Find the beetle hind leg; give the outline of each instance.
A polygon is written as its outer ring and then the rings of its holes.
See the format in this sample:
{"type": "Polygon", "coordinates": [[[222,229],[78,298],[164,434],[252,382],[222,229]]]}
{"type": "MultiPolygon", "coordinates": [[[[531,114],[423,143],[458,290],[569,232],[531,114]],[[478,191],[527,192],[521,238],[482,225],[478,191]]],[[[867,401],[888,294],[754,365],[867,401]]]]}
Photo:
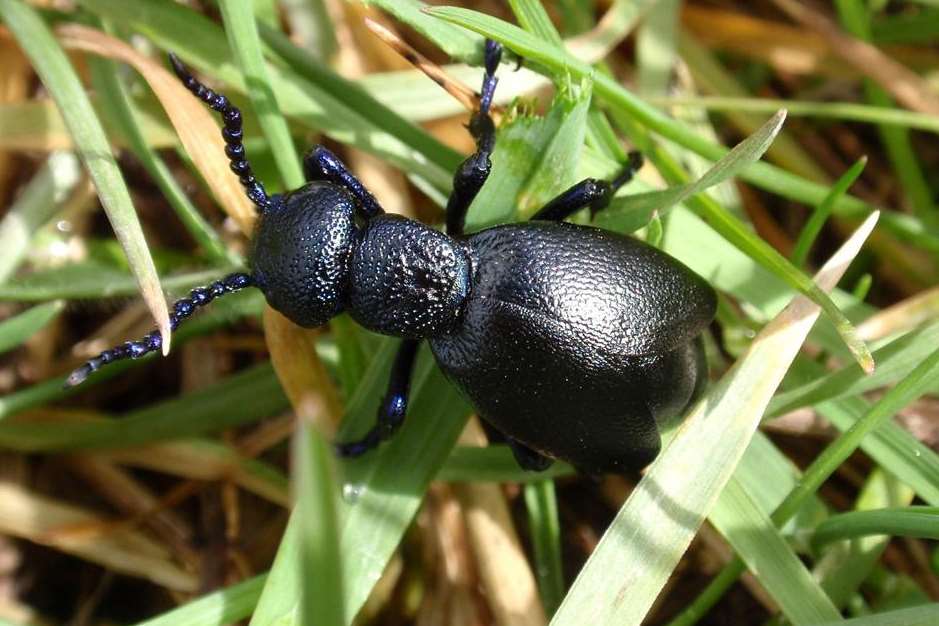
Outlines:
{"type": "Polygon", "coordinates": [[[378,446],[381,442],[391,438],[403,423],[406,414],[411,377],[420,341],[408,339],[402,341],[395,358],[387,391],[379,408],[376,424],[359,440],[335,444],[336,450],[341,457],[357,457],[378,446]]]}
{"type": "Polygon", "coordinates": [[[554,460],[536,451],[516,440],[511,438],[507,438],[508,444],[512,451],[513,455],[521,468],[527,471],[540,472],[547,470],[554,462],[554,460]]]}

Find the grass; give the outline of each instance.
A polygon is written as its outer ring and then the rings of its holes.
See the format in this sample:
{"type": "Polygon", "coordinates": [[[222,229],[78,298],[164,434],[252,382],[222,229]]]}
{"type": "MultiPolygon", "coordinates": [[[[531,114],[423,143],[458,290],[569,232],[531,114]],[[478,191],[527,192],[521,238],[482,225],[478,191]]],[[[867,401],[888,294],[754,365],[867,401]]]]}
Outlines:
{"type": "MultiPolygon", "coordinates": [[[[29,84],[34,71],[45,88],[0,102],[0,149],[34,149],[0,163],[0,191],[9,208],[0,220],[0,349],[0,446],[19,471],[3,475],[0,532],[19,539],[7,547],[23,564],[10,575],[21,596],[0,599],[0,621],[18,625],[68,623],[211,624],[470,623],[632,624],[761,623],[771,618],[795,624],[928,624],[939,620],[934,523],[939,500],[939,462],[931,432],[898,424],[896,415],[935,419],[939,377],[935,291],[939,245],[932,155],[917,132],[936,130],[928,115],[901,107],[880,84],[774,13],[753,7],[745,17],[694,3],[683,19],[677,2],[642,3],[613,2],[602,17],[587,2],[515,0],[480,12],[407,0],[374,0],[414,45],[443,62],[478,64],[483,35],[498,39],[551,94],[511,101],[497,94],[501,120],[492,176],[470,210],[471,228],[523,219],[556,193],[585,176],[611,177],[633,145],[647,157],[646,170],[595,222],[602,227],[645,238],[704,276],[721,294],[719,325],[707,333],[711,389],[685,420],[666,430],[664,452],[635,483],[610,476],[597,485],[559,464],[543,477],[519,471],[504,445],[482,447],[469,407],[422,350],[414,375],[408,421],[392,441],[362,459],[338,462],[326,442],[360,435],[373,422],[397,342],[365,332],[345,316],[317,332],[296,329],[249,292],[221,301],[174,333],[174,355],[117,365],[72,391],[60,387],[68,368],[104,347],[145,333],[153,318],[165,321],[164,289],[175,294],[229,272],[245,258],[253,215],[221,153],[217,122],[164,71],[163,53],[171,50],[244,109],[252,167],[274,193],[300,185],[302,151],[327,140],[371,186],[392,181],[381,196],[436,224],[467,138],[447,94],[373,44],[355,10],[330,27],[319,1],[308,11],[274,0],[247,3],[223,0],[204,14],[170,0],[79,0],[70,12],[43,11],[20,0],[0,0],[0,17],[16,44],[0,48],[13,68],[0,82],[29,84]],[[815,70],[774,66],[760,46],[781,32],[816,61],[815,70]],[[121,245],[96,215],[71,152],[80,157],[121,245]],[[144,292],[152,317],[131,305],[117,313],[105,303],[144,292]],[[752,54],[730,45],[745,25],[752,33],[752,54]],[[331,48],[339,43],[338,72],[318,54],[331,48]],[[825,419],[823,438],[797,415],[825,419]],[[635,33],[636,55],[618,42],[635,33]],[[779,107],[800,115],[785,124],[779,107]]],[[[905,18],[923,11],[923,25],[909,29],[900,15],[839,1],[830,16],[852,35],[880,46],[900,44],[920,72],[935,71],[935,10],[904,2],[905,18]]],[[[500,90],[515,81],[510,60],[499,69],[500,90]]],[[[477,86],[478,70],[447,68],[477,86]]]]}

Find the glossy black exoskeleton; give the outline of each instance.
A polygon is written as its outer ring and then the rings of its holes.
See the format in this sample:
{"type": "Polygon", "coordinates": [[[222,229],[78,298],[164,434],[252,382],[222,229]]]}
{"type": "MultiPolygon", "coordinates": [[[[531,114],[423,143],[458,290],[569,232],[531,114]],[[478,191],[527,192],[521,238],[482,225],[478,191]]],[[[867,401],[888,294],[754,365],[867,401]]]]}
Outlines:
{"type": "MultiPolygon", "coordinates": [[[[194,94],[221,114],[230,164],[261,213],[254,238],[251,274],[236,274],[194,291],[174,305],[170,323],[174,328],[200,306],[225,293],[250,286],[260,288],[271,305],[300,326],[318,327],[345,310],[366,329],[403,338],[375,427],[360,440],[338,445],[341,454],[356,457],[396,432],[406,413],[409,381],[419,342],[427,339],[441,368],[473,403],[481,417],[505,434],[521,466],[540,471],[559,458],[588,473],[621,472],[646,465],[661,447],[657,423],[684,411],[707,381],[700,335],[715,313],[717,295],[707,283],[675,259],[638,240],[601,229],[564,223],[563,219],[581,208],[602,209],[642,163],[635,153],[621,175],[609,182],[587,178],[542,207],[531,222],[498,226],[468,235],[462,233],[466,211],[489,174],[496,133],[489,112],[502,48],[488,40],[480,106],[469,124],[478,148],[457,170],[447,209],[447,234],[383,211],[376,200],[330,151],[318,146],[305,157],[306,186],[281,196],[269,196],[253,175],[242,144],[241,113],[224,98],[196,81],[175,57],[171,57],[176,74],[194,94]]],[[[73,372],[68,384],[77,384],[106,363],[160,349],[160,335],[154,331],[142,339],[104,352],[73,372]]]]}

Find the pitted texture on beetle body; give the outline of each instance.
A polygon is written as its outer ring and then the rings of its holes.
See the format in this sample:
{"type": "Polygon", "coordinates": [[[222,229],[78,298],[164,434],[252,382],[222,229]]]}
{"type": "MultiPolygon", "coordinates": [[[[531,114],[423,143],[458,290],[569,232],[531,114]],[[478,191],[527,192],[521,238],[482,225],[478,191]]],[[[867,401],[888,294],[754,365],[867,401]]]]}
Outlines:
{"type": "Polygon", "coordinates": [[[432,350],[445,373],[463,390],[482,416],[503,432],[544,455],[565,460],[590,473],[619,472],[649,463],[660,448],[657,422],[685,408],[707,370],[702,369],[697,337],[713,316],[717,299],[709,285],[678,261],[635,239],[596,229],[560,223],[534,222],[526,224],[501,226],[476,233],[467,240],[478,266],[460,328],[450,335],[431,339],[432,350]]]}
{"type": "Polygon", "coordinates": [[[260,215],[255,235],[252,261],[254,278],[271,306],[300,326],[311,327],[322,325],[343,310],[343,294],[349,283],[351,258],[356,236],[354,217],[355,205],[353,199],[345,190],[331,183],[313,182],[283,196],[260,215]]]}
{"type": "Polygon", "coordinates": [[[426,338],[448,332],[459,322],[463,302],[469,287],[470,264],[461,244],[455,240],[418,222],[394,215],[383,215],[370,220],[360,233],[360,239],[352,260],[352,279],[347,302],[350,315],[363,326],[376,332],[412,339],[426,338]]]}

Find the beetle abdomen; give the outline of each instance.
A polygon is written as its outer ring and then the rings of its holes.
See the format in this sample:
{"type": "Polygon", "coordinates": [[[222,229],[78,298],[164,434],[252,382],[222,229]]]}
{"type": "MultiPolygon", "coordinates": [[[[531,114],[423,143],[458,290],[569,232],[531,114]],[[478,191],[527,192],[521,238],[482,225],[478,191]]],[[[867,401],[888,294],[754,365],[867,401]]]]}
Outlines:
{"type": "Polygon", "coordinates": [[[444,371],[465,392],[484,418],[512,437],[549,456],[565,459],[587,472],[619,472],[647,464],[659,450],[657,422],[684,408],[702,374],[696,338],[715,312],[715,295],[708,285],[679,262],[640,241],[597,229],[557,223],[534,222],[493,228],[473,235],[468,241],[476,255],[477,272],[465,305],[463,324],[455,334],[431,339],[431,346],[444,371]]]}

